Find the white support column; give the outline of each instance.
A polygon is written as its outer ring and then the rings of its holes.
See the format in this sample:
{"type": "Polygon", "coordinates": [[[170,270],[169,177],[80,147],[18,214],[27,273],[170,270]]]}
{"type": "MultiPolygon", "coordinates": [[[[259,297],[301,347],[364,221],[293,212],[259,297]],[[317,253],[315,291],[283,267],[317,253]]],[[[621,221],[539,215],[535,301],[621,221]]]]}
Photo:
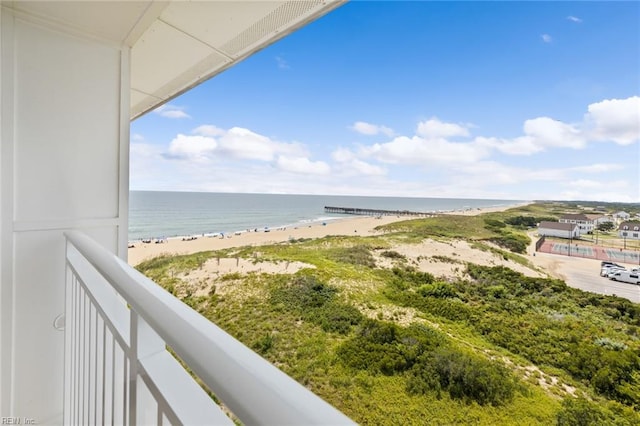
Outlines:
{"type": "Polygon", "coordinates": [[[65,292],[64,230],[81,229],[112,252],[126,257],[128,193],[129,87],[129,49],[75,32],[71,34],[51,23],[19,13],[9,8],[0,8],[0,263],[0,415],[34,419],[37,423],[59,423],[62,419],[64,333],[55,327],[54,321],[63,312],[65,292]]]}

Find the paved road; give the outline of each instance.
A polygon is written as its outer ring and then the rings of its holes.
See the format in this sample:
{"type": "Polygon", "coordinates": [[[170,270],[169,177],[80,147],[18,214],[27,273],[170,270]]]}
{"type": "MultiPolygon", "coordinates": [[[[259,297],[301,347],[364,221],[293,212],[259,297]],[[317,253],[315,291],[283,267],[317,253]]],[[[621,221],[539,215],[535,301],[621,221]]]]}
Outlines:
{"type": "MultiPolygon", "coordinates": [[[[640,303],[640,286],[631,284],[612,281],[604,277],[600,277],[601,265],[601,261],[595,259],[572,257],[547,253],[535,252],[535,242],[537,238],[533,233],[529,233],[532,241],[528,251],[531,262],[540,267],[554,276],[562,279],[571,287],[577,288],[586,291],[607,295],[616,295],[627,299],[635,303],[640,303]]],[[[622,263],[627,269],[639,266],[636,264],[628,264],[622,263]]]]}
{"type": "Polygon", "coordinates": [[[563,271],[568,285],[587,291],[607,295],[615,295],[626,298],[635,303],[640,303],[640,286],[627,283],[613,281],[605,277],[599,277],[600,270],[598,261],[593,268],[589,268],[585,270],[574,270],[574,269],[563,271]]]}

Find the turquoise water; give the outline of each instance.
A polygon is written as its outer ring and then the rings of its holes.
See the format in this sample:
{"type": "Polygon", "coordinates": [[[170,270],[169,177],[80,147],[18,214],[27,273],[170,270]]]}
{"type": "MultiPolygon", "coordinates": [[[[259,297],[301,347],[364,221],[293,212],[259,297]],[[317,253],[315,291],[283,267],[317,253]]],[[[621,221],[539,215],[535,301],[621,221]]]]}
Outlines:
{"type": "Polygon", "coordinates": [[[404,210],[430,212],[511,205],[522,201],[514,200],[376,197],[313,195],[236,194],[230,193],[156,192],[152,191],[130,191],[130,208],[129,240],[192,235],[200,235],[204,233],[229,233],[251,229],[268,227],[297,226],[309,223],[334,220],[346,216],[338,214],[325,214],[324,206],[350,207],[393,210],[404,210]]]}

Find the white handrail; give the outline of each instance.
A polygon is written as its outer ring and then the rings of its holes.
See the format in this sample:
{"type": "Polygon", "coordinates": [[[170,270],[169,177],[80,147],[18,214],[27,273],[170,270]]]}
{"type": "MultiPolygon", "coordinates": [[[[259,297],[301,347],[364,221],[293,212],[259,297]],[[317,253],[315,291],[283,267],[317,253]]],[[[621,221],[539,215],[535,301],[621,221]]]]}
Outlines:
{"type": "Polygon", "coordinates": [[[65,232],[67,239],[127,302],[130,306],[175,352],[190,368],[244,424],[294,425],[332,425],[355,424],[349,418],[274,366],[133,268],[79,231],[65,232]]]}

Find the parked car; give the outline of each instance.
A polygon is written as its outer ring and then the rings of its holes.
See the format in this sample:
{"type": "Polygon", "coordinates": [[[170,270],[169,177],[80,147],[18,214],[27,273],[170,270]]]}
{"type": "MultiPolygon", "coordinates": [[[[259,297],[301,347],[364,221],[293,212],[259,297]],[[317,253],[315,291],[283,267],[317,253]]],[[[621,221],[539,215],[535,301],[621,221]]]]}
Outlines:
{"type": "Polygon", "coordinates": [[[610,280],[617,281],[640,285],[640,274],[624,270],[625,271],[617,271],[610,274],[610,280]]]}
{"type": "Polygon", "coordinates": [[[613,262],[607,261],[602,261],[601,264],[601,268],[608,267],[615,267],[624,268],[623,266],[613,262]]]}
{"type": "Polygon", "coordinates": [[[626,270],[625,268],[615,267],[610,267],[608,268],[602,268],[601,271],[600,276],[607,277],[609,278],[611,275],[617,272],[623,271],[627,271],[626,270]]]}

